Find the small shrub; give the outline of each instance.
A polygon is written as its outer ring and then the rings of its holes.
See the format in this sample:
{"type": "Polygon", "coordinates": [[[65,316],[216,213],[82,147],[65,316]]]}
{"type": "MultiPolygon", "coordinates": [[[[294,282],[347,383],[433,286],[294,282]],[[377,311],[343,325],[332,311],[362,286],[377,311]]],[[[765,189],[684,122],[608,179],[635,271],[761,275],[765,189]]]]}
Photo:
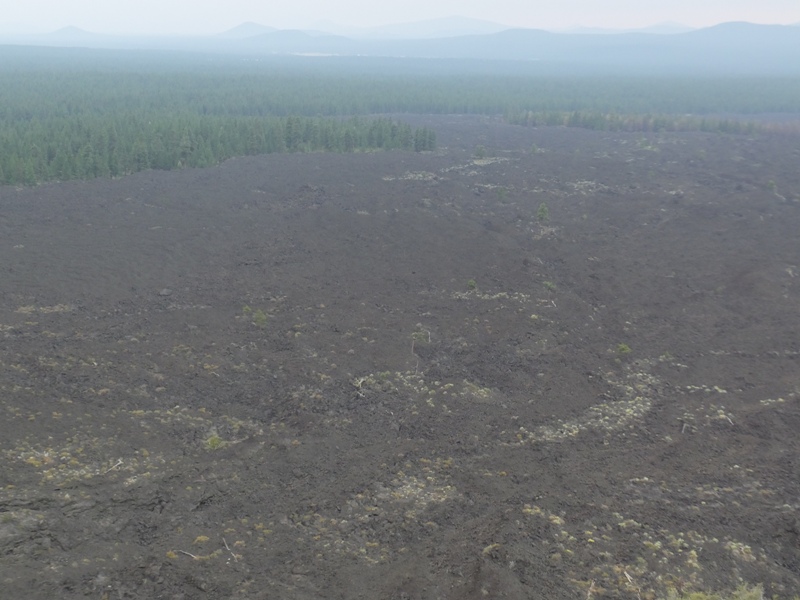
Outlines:
{"type": "Polygon", "coordinates": [[[550,215],[549,208],[546,203],[542,202],[539,206],[536,216],[537,220],[541,223],[545,223],[549,221],[550,215]]]}
{"type": "Polygon", "coordinates": [[[547,290],[551,292],[555,292],[557,288],[556,289],[556,285],[553,282],[549,281],[545,281],[544,280],[543,285],[547,290]]]}
{"type": "Polygon", "coordinates": [[[477,284],[475,280],[471,279],[467,281],[467,286],[468,290],[473,291],[477,289],[477,284]]]}
{"type": "Polygon", "coordinates": [[[217,435],[213,435],[206,439],[205,444],[206,449],[211,450],[216,450],[224,446],[225,442],[217,435]]]}
{"type": "Polygon", "coordinates": [[[487,150],[485,146],[481,145],[477,145],[474,152],[474,157],[477,159],[482,159],[486,158],[487,154],[487,150]]]}
{"type": "Polygon", "coordinates": [[[616,348],[618,354],[621,355],[626,355],[631,354],[632,350],[629,345],[628,345],[624,343],[619,343],[616,348]]]}
{"type": "Polygon", "coordinates": [[[257,326],[261,328],[266,327],[268,318],[264,311],[258,308],[253,314],[252,318],[252,322],[257,326]]]}
{"type": "Polygon", "coordinates": [[[417,331],[413,333],[412,332],[411,336],[414,341],[424,343],[430,341],[430,333],[426,331],[417,331]]]}

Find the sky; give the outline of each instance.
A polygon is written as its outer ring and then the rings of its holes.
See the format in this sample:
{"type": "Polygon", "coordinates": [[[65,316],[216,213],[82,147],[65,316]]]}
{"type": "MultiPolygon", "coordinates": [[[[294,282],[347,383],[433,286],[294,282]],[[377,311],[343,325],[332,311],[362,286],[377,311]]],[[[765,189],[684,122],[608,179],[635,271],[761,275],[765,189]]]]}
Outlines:
{"type": "Polygon", "coordinates": [[[366,27],[423,20],[457,15],[496,22],[510,26],[557,30],[575,27],[634,28],[669,22],[695,27],[704,27],[727,21],[789,24],[800,23],[800,0],[397,0],[390,2],[381,0],[32,0],[0,0],[0,33],[45,33],[68,25],[98,33],[129,34],[212,34],[221,32],[247,21],[280,28],[320,28],[326,22],[352,27],[366,27]]]}

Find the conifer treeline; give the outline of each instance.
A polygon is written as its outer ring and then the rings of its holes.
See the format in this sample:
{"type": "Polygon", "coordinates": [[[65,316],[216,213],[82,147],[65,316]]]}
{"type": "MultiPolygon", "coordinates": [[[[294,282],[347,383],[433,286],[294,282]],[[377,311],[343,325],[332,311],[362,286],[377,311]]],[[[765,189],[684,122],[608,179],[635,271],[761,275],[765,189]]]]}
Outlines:
{"type": "Polygon", "coordinates": [[[414,128],[393,118],[364,116],[380,111],[370,111],[346,89],[350,81],[314,69],[295,72],[283,65],[242,66],[232,61],[208,65],[202,57],[157,56],[163,63],[132,52],[96,52],[43,49],[0,49],[0,184],[30,185],[45,181],[119,176],[143,170],[210,166],[235,156],[282,152],[401,150],[424,151],[436,149],[436,132],[426,127],[414,128]]]}
{"type": "MultiPolygon", "coordinates": [[[[577,111],[569,112],[549,111],[545,112],[519,111],[507,115],[508,122],[519,125],[530,126],[562,126],[604,131],[649,132],[660,132],[664,131],[681,132],[697,131],[733,134],[750,134],[769,131],[781,131],[773,125],[761,124],[748,120],[664,114],[658,115],[624,115],[592,111],[577,111]]],[[[796,123],[787,123],[786,132],[791,131],[796,123]]]]}
{"type": "Polygon", "coordinates": [[[435,132],[387,119],[365,117],[382,114],[470,114],[504,115],[509,122],[527,125],[559,125],[609,130],[651,131],[668,130],[702,130],[735,133],[763,129],[739,119],[715,119],[714,114],[799,113],[800,78],[714,78],[565,76],[559,73],[536,71],[537,65],[376,59],[279,57],[251,59],[233,57],[127,51],[0,47],[0,183],[11,184],[120,175],[148,168],[167,169],[214,164],[233,156],[257,153],[386,149],[430,150],[436,146],[435,132]]]}
{"type": "Polygon", "coordinates": [[[0,183],[31,185],[43,181],[113,177],[152,168],[168,170],[185,167],[207,167],[235,156],[288,152],[309,152],[322,151],[345,152],[397,149],[419,151],[433,150],[436,146],[436,132],[426,127],[413,129],[410,125],[385,118],[353,118],[344,120],[335,118],[206,116],[194,114],[123,114],[88,117],[57,117],[6,122],[0,128],[0,183]]]}

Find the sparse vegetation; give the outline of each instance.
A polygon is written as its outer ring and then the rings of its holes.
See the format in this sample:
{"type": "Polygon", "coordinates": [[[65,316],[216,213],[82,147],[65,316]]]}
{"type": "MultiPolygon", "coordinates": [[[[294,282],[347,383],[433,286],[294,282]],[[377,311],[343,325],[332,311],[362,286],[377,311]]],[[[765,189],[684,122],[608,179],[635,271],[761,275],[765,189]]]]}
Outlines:
{"type": "Polygon", "coordinates": [[[414,332],[411,336],[414,341],[418,343],[420,342],[425,343],[429,343],[431,340],[431,335],[430,331],[420,329],[414,332]]]}
{"type": "Polygon", "coordinates": [[[205,440],[205,445],[206,449],[213,451],[223,447],[225,443],[218,435],[214,434],[205,440]]]}
{"type": "Polygon", "coordinates": [[[537,221],[542,224],[549,222],[550,218],[550,213],[548,205],[543,202],[539,206],[536,215],[537,221]]]}
{"type": "Polygon", "coordinates": [[[793,190],[794,139],[679,135],[602,134],[557,129],[524,131],[489,119],[424,117],[461,145],[434,155],[309,155],[235,161],[215,169],[3,191],[1,254],[12,284],[0,318],[0,397],[4,442],[0,513],[3,588],[10,597],[94,596],[126,592],[137,597],[223,594],[229,597],[312,595],[383,597],[414,591],[395,578],[348,576],[360,568],[386,574],[398,566],[423,575],[432,596],[523,595],[661,600],[761,600],[761,588],[733,588],[763,580],[764,597],[789,600],[800,582],[790,547],[797,486],[783,463],[796,444],[791,418],[797,416],[796,346],[789,330],[796,307],[780,294],[736,294],[735,284],[790,293],[799,269],[790,257],[799,212],[765,191],[770,177],[793,190]],[[551,204],[557,228],[536,217],[542,198],[551,204]],[[706,172],[716,167],[736,174],[742,190],[706,172]],[[106,273],[129,273],[137,288],[129,293],[106,273]],[[548,153],[532,159],[525,147],[533,138],[548,146],[548,153]],[[491,160],[472,160],[472,148],[491,142],[491,160]],[[745,264],[758,270],[732,282],[730,266],[745,264]],[[739,444],[767,430],[769,444],[739,444]],[[177,291],[167,301],[153,297],[166,285],[177,291]],[[175,248],[165,269],[161,248],[175,248]],[[726,291],[695,297],[696,289],[726,291]],[[73,264],[87,270],[76,282],[73,264]],[[694,159],[707,148],[707,165],[694,159]],[[285,568],[263,570],[274,559],[285,568]],[[669,190],[686,191],[677,203],[669,190]]]}
{"type": "Polygon", "coordinates": [[[249,305],[245,305],[242,310],[242,316],[258,327],[264,329],[268,323],[268,316],[263,309],[252,309],[249,305]]]}
{"type": "Polygon", "coordinates": [[[262,328],[266,327],[268,320],[266,313],[261,309],[257,309],[252,316],[252,321],[257,327],[262,328]]]}
{"type": "Polygon", "coordinates": [[[667,595],[666,600],[765,600],[762,586],[752,586],[744,585],[729,593],[686,592],[682,593],[673,590],[667,595]]]}

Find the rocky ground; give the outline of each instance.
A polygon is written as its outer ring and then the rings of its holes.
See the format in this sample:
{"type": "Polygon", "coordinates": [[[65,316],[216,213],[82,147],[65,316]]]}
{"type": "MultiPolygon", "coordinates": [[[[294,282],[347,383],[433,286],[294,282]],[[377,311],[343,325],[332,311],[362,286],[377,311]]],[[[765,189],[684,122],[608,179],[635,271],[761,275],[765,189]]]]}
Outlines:
{"type": "Polygon", "coordinates": [[[725,591],[742,583],[763,583],[767,597],[790,598],[800,590],[800,322],[800,141],[797,137],[603,133],[557,128],[525,129],[471,116],[419,119],[436,130],[441,148],[434,154],[401,153],[277,155],[236,159],[212,169],[141,173],[121,179],[45,185],[31,189],[0,188],[0,452],[0,581],[6,598],[310,599],[661,598],[670,590],[725,591]]]}

